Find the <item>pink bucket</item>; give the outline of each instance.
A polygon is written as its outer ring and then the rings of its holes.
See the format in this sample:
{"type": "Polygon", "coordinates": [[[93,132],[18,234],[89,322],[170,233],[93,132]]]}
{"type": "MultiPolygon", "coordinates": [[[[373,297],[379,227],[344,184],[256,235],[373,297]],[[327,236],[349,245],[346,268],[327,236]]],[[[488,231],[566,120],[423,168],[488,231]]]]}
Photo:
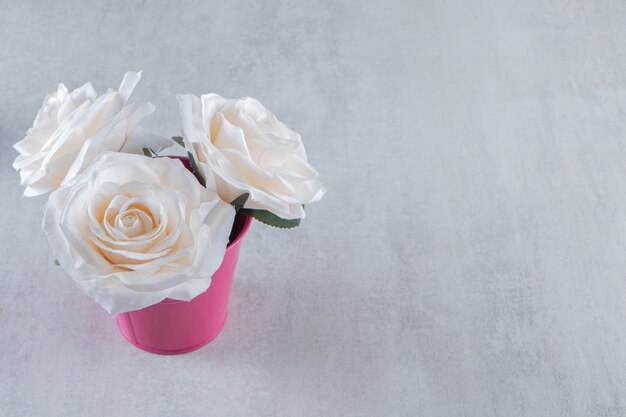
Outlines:
{"type": "Polygon", "coordinates": [[[241,214],[236,217],[231,236],[231,242],[228,246],[221,266],[213,275],[210,287],[203,293],[188,302],[168,299],[146,308],[117,315],[116,321],[121,334],[133,345],[148,352],[160,354],[181,354],[196,350],[207,344],[219,335],[226,323],[228,302],[230,295],[232,282],[238,258],[241,240],[249,229],[252,219],[241,214]]]}

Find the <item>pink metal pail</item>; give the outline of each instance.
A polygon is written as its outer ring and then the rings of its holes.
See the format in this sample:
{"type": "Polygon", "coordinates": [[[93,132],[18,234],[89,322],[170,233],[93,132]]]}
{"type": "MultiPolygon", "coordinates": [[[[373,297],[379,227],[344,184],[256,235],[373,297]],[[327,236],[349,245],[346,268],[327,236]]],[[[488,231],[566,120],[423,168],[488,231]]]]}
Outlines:
{"type": "Polygon", "coordinates": [[[227,317],[227,308],[231,290],[231,286],[239,254],[240,244],[251,224],[251,217],[239,214],[236,218],[231,237],[231,241],[226,250],[222,264],[213,275],[210,287],[203,293],[188,302],[169,299],[143,309],[117,315],[116,320],[120,332],[128,341],[137,347],[146,351],[159,354],[180,354],[190,352],[202,347],[217,337],[224,327],[227,317]]]}

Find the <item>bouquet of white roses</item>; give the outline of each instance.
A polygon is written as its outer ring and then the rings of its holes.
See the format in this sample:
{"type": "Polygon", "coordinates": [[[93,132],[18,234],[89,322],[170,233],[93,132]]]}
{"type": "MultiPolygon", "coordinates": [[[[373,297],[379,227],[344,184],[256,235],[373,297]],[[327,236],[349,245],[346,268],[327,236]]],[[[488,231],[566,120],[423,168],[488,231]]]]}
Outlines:
{"type": "Polygon", "coordinates": [[[110,313],[116,314],[148,307],[167,299],[189,301],[209,289],[212,274],[221,266],[236,215],[247,215],[269,225],[285,228],[295,227],[305,215],[304,205],[320,200],[325,192],[316,170],[309,164],[300,136],[282,123],[259,102],[252,98],[226,99],[215,94],[178,96],[183,135],[168,139],[143,131],[140,121],[155,110],[151,103],[128,104],[129,98],[142,73],[127,72],[118,91],[109,90],[99,97],[90,82],[71,92],[61,83],[56,91],[46,96],[33,124],[23,140],[14,145],[19,154],[13,165],[19,172],[25,196],[50,195],[44,207],[43,227],[57,260],[82,290],[110,313]],[[177,144],[186,149],[192,173],[179,159],[163,158],[162,150],[177,144]]]}

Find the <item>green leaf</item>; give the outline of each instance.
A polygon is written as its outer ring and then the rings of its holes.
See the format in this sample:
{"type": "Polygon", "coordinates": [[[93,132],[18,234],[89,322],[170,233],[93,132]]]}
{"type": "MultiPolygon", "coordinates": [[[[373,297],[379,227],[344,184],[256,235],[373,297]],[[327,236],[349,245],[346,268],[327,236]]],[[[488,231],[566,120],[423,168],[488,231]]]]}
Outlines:
{"type": "Polygon", "coordinates": [[[267,225],[279,228],[286,229],[290,229],[296,227],[300,224],[300,219],[283,219],[270,212],[266,210],[250,209],[242,209],[241,212],[246,214],[267,225]]]}
{"type": "Polygon", "coordinates": [[[195,160],[191,152],[187,152],[190,162],[190,164],[194,172],[197,176],[201,185],[205,187],[206,186],[206,182],[199,170],[195,160]]]}
{"type": "Polygon", "coordinates": [[[58,260],[56,258],[54,261],[54,265],[56,266],[60,266],[60,264],[58,260]]]}
{"type": "Polygon", "coordinates": [[[240,211],[244,206],[249,196],[249,193],[244,193],[231,202],[230,204],[235,208],[236,212],[240,211]]]}
{"type": "Polygon", "coordinates": [[[152,156],[152,152],[149,148],[145,148],[145,146],[142,150],[144,155],[151,158],[152,156]]]}
{"type": "Polygon", "coordinates": [[[173,136],[172,139],[175,142],[180,146],[184,148],[185,147],[184,143],[183,138],[182,136],[173,136]]]}

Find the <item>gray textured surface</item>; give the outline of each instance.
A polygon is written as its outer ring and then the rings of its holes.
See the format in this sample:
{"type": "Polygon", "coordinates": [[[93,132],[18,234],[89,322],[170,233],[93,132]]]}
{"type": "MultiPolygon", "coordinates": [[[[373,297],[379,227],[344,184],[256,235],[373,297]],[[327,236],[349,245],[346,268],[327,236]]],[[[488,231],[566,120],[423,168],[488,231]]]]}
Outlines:
{"type": "Polygon", "coordinates": [[[86,9],[67,2],[2,2],[0,17],[0,225],[0,416],[199,416],[622,416],[626,414],[626,118],[626,51],[626,7],[622,1],[476,1],[292,2],[100,2],[86,9]],[[256,96],[304,137],[311,160],[323,175],[329,192],[297,231],[281,232],[256,224],[245,240],[231,303],[230,321],[221,336],[203,350],[177,357],[154,356],[135,349],[121,338],[111,317],[80,293],[53,261],[39,225],[41,199],[23,199],[11,163],[15,155],[9,145],[22,138],[43,98],[60,80],[73,87],[91,79],[99,91],[116,86],[127,69],[146,70],[134,99],[149,99],[159,107],[148,126],[165,134],[179,134],[176,92],[256,96]]]}

